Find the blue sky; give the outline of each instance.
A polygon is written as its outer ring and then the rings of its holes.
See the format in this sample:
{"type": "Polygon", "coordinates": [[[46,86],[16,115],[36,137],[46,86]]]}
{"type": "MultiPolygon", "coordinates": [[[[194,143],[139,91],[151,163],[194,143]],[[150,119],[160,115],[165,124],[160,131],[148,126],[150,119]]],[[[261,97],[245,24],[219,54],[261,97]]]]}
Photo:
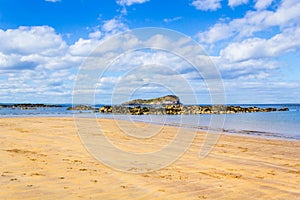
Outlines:
{"type": "MultiPolygon", "coordinates": [[[[136,28],[149,27],[158,27],[171,29],[184,33],[199,43],[211,57],[222,76],[228,103],[300,103],[300,97],[300,4],[299,0],[163,0],[30,0],[26,1],[18,0],[0,0],[0,102],[23,102],[68,103],[72,101],[72,92],[78,69],[89,54],[103,41],[115,34],[136,28]]],[[[109,103],[109,98],[102,98],[100,93],[97,103],[109,103]]],[[[112,84],[119,80],[112,77],[105,78],[107,84],[112,84]]],[[[209,103],[209,98],[200,98],[200,103],[209,103]]],[[[105,87],[104,93],[109,93],[112,88],[105,87]]]]}

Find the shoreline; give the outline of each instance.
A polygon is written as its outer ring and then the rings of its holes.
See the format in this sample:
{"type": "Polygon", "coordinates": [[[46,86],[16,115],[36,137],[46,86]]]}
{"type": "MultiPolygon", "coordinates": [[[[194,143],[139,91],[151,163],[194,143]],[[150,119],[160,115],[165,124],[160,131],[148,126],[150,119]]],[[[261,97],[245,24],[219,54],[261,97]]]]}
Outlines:
{"type": "MultiPolygon", "coordinates": [[[[294,199],[300,195],[300,156],[298,150],[300,146],[300,141],[289,141],[221,134],[219,140],[208,156],[200,160],[198,156],[205,135],[204,131],[198,131],[190,147],[178,160],[162,169],[157,171],[140,174],[134,174],[117,171],[104,165],[88,153],[80,140],[72,117],[62,118],[48,117],[36,117],[32,118],[0,118],[0,125],[0,158],[0,184],[1,188],[0,199],[52,199],[56,198],[65,199],[165,199],[247,199],[251,197],[267,199],[294,199]]],[[[108,119],[97,119],[101,124],[103,132],[110,139],[113,144],[126,151],[141,152],[149,152],[158,150],[172,139],[178,127],[163,126],[162,132],[156,137],[141,140],[122,134],[114,120],[108,119]]],[[[156,129],[160,126],[139,122],[133,123],[140,128],[147,127],[156,129]]],[[[134,130],[133,124],[124,121],[122,123],[130,130],[134,130]]],[[[188,134],[190,130],[182,130],[188,134]]]]}
{"type": "MultiPolygon", "coordinates": [[[[248,137],[255,137],[265,139],[283,140],[292,141],[300,141],[300,138],[296,138],[292,136],[285,136],[279,133],[250,130],[235,130],[233,129],[227,130],[223,128],[219,128],[215,129],[214,128],[210,129],[206,126],[190,127],[188,126],[194,126],[192,125],[179,125],[171,122],[163,125],[167,126],[171,126],[194,130],[199,131],[206,132],[209,130],[213,133],[231,135],[237,135],[248,137]]],[[[0,119],[4,119],[9,118],[11,119],[16,118],[20,119],[21,118],[25,118],[23,119],[30,118],[70,118],[74,119],[76,114],[72,114],[74,115],[26,115],[28,116],[21,115],[19,116],[15,115],[2,117],[0,114],[0,119]]],[[[136,122],[147,123],[155,125],[162,125],[162,123],[158,123],[146,121],[132,120],[132,121],[136,122]]],[[[105,117],[99,117],[96,119],[113,119],[115,118],[105,117]]],[[[109,116],[113,116],[113,114],[103,114],[109,116]]],[[[122,120],[127,121],[129,120],[119,119],[114,119],[117,120],[122,120]]],[[[124,116],[120,114],[119,116],[124,116]]]]}

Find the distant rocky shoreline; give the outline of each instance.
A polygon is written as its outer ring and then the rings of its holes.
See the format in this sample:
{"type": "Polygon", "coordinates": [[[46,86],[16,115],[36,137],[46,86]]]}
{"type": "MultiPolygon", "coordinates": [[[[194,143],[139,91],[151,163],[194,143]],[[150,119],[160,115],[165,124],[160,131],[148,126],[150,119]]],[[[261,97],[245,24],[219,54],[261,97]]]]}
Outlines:
{"type": "Polygon", "coordinates": [[[21,104],[4,104],[0,105],[0,108],[6,108],[15,109],[28,110],[40,108],[49,108],[58,107],[62,107],[61,105],[57,105],[45,104],[37,104],[23,103],[21,104]]]}
{"type": "Polygon", "coordinates": [[[230,106],[220,105],[216,106],[206,105],[208,106],[188,105],[184,105],[179,104],[175,105],[166,105],[158,107],[152,106],[126,106],[122,105],[108,106],[103,106],[100,108],[94,108],[90,106],[83,105],[79,105],[74,107],[69,107],[68,110],[91,110],[95,112],[111,114],[119,114],[140,115],[181,115],[204,114],[229,114],[242,113],[265,112],[288,111],[290,110],[287,108],[279,108],[281,109],[273,108],[264,108],[252,107],[230,106]]]}

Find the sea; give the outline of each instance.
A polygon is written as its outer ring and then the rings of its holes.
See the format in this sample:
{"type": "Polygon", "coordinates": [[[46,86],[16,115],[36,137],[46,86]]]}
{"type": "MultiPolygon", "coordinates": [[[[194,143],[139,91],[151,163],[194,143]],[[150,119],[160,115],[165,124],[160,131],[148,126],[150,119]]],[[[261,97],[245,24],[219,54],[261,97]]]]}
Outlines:
{"type": "MultiPolygon", "coordinates": [[[[68,107],[73,106],[70,104],[58,104],[63,107],[56,107],[40,108],[29,110],[23,110],[16,108],[15,109],[9,108],[0,108],[0,118],[29,117],[85,117],[106,118],[122,120],[138,121],[150,123],[182,127],[202,130],[219,131],[223,132],[225,134],[233,134],[248,135],[269,138],[278,138],[292,140],[300,140],[300,104],[235,104],[234,106],[248,107],[253,106],[264,108],[268,107],[277,108],[287,107],[290,111],[274,112],[242,113],[234,114],[210,115],[206,114],[196,115],[131,115],[111,114],[95,113],[92,111],[75,111],[67,110],[68,107]]],[[[96,109],[104,105],[95,105],[96,109]]]]}

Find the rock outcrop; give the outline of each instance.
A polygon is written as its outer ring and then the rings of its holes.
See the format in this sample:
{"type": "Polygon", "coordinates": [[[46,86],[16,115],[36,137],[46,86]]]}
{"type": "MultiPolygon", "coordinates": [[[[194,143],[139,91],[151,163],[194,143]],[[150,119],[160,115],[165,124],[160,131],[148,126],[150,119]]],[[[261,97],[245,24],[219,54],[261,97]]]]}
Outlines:
{"type": "Polygon", "coordinates": [[[281,108],[277,111],[289,111],[289,109],[287,108],[281,108]]]}
{"type": "Polygon", "coordinates": [[[169,105],[180,104],[180,102],[179,97],[178,97],[174,95],[169,95],[165,96],[151,99],[137,99],[127,102],[123,103],[122,105],[155,105],[169,105]]]}
{"type": "Polygon", "coordinates": [[[80,111],[85,110],[93,110],[95,109],[90,106],[84,105],[79,105],[72,107],[68,107],[67,110],[82,110],[80,111]]]}
{"type": "Polygon", "coordinates": [[[226,114],[243,113],[264,112],[287,111],[290,109],[286,108],[279,108],[281,109],[273,108],[264,108],[252,107],[230,106],[223,106],[225,105],[213,106],[210,105],[206,106],[202,106],[192,105],[186,106],[179,104],[175,104],[173,105],[166,105],[159,107],[155,107],[147,106],[149,107],[135,106],[131,107],[127,106],[104,106],[99,109],[99,112],[104,113],[126,114],[139,115],[146,115],[150,114],[155,115],[176,115],[207,114],[226,114]]]}

